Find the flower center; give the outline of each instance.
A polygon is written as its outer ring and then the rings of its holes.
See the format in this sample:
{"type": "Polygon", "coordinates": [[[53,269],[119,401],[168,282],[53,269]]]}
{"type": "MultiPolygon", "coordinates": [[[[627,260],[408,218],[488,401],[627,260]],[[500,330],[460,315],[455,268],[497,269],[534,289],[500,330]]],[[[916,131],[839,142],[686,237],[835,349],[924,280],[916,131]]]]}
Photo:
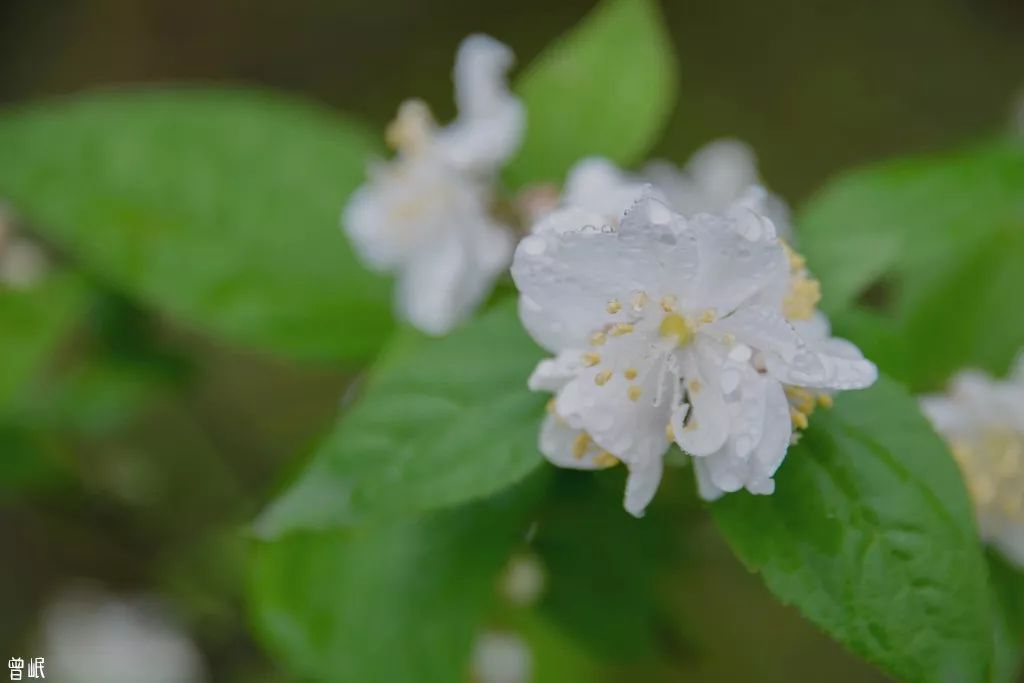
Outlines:
{"type": "Polygon", "coordinates": [[[659,334],[662,338],[671,339],[675,339],[677,346],[684,346],[688,344],[692,341],[694,335],[694,331],[684,317],[677,313],[671,313],[664,316],[659,327],[659,334]]]}

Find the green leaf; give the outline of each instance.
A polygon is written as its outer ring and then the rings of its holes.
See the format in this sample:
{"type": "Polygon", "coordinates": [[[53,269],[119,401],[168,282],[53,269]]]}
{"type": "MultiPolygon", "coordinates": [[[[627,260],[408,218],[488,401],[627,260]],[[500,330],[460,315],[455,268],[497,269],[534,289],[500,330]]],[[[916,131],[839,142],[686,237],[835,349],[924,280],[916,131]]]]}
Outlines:
{"type": "Polygon", "coordinates": [[[310,464],[295,483],[257,522],[261,534],[274,535],[291,530],[347,525],[457,504],[494,493],[522,478],[542,462],[537,447],[538,430],[546,396],[528,391],[526,380],[542,354],[522,329],[513,301],[507,301],[443,338],[431,339],[410,331],[400,336],[372,371],[364,393],[315,453],[310,464]]]}
{"type": "Polygon", "coordinates": [[[548,576],[540,610],[569,637],[578,640],[599,661],[616,662],[656,659],[672,620],[664,607],[666,601],[658,589],[679,569],[683,555],[682,543],[687,516],[686,501],[693,501],[691,482],[667,477],[642,521],[624,513],[622,507],[625,468],[599,473],[559,472],[550,498],[538,521],[538,531],[533,543],[548,576]],[[679,495],[680,484],[687,488],[686,495],[679,495]]]}
{"type": "Polygon", "coordinates": [[[44,435],[16,426],[4,423],[0,427],[0,502],[5,502],[9,499],[26,492],[45,490],[65,484],[70,480],[69,471],[62,461],[60,450],[44,435]]]}
{"type": "MultiPolygon", "coordinates": [[[[825,291],[824,305],[830,314],[842,311],[858,300],[871,309],[877,328],[887,329],[891,338],[906,340],[901,344],[868,344],[864,351],[889,372],[920,390],[938,387],[954,371],[968,364],[1002,374],[1024,343],[1024,313],[1010,292],[1024,290],[1024,142],[1008,139],[941,157],[898,160],[852,173],[833,182],[808,205],[800,217],[800,243],[825,291]]],[[[852,331],[837,322],[837,331],[857,338],[852,331]]]]}
{"type": "Polygon", "coordinates": [[[303,359],[362,359],[374,354],[389,331],[391,306],[385,281],[360,269],[337,225],[346,196],[363,180],[366,158],[375,149],[362,129],[314,106],[267,92],[182,90],[101,93],[10,111],[0,116],[0,146],[8,161],[0,166],[0,191],[41,231],[109,282],[189,325],[230,340],[303,359]]]}
{"type": "Polygon", "coordinates": [[[914,399],[890,379],[882,378],[872,389],[840,395],[832,411],[818,411],[800,443],[790,451],[777,477],[777,489],[773,496],[728,495],[712,506],[715,518],[741,561],[761,574],[773,592],[850,649],[904,681],[988,682],[993,658],[990,600],[983,557],[976,537],[971,506],[955,463],[919,412],[914,399]]]}
{"type": "Polygon", "coordinates": [[[533,509],[541,493],[545,477],[535,476],[497,497],[460,508],[379,526],[295,534],[255,547],[250,585],[250,599],[258,635],[305,681],[406,681],[447,683],[464,680],[470,648],[493,598],[495,579],[514,546],[523,539],[533,509]]]}
{"type": "Polygon", "coordinates": [[[523,149],[507,170],[507,178],[516,186],[529,182],[561,181],[570,167],[583,156],[600,155],[624,165],[640,161],[659,136],[677,99],[677,71],[673,50],[659,10],[653,0],[605,0],[575,28],[543,52],[520,77],[516,89],[527,109],[527,130],[523,149]]]}
{"type": "Polygon", "coordinates": [[[28,290],[20,291],[0,289],[0,348],[0,405],[6,409],[40,370],[77,321],[85,300],[85,290],[77,277],[57,272],[28,290]]]}
{"type": "Polygon", "coordinates": [[[1020,569],[1013,566],[996,551],[990,550],[987,555],[988,559],[989,573],[993,587],[994,607],[996,614],[995,634],[996,652],[994,682],[1006,682],[1017,681],[1021,670],[1022,648],[1024,637],[1024,574],[1020,569]]]}

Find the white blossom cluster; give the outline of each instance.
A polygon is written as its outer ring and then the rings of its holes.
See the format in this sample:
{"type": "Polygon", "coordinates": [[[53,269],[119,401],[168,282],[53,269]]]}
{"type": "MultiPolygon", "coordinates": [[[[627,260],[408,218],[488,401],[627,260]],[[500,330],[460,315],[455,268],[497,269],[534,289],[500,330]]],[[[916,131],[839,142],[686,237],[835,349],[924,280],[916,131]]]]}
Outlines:
{"type": "MultiPolygon", "coordinates": [[[[816,308],[821,288],[790,244],[793,237],[786,205],[761,187],[753,153],[741,142],[722,139],[703,148],[682,168],[658,161],[631,175],[600,158],[583,159],[569,172],[561,195],[548,189],[519,198],[532,225],[523,225],[510,270],[520,294],[520,317],[529,334],[553,356],[541,362],[528,381],[532,390],[554,393],[539,436],[540,451],[555,465],[579,469],[599,469],[623,463],[629,470],[625,508],[641,516],[660,483],[666,453],[674,443],[692,458],[701,494],[708,500],[741,488],[760,495],[774,492],[774,474],[816,405],[831,403],[832,392],[870,386],[878,371],[851,343],[830,337],[828,321],[816,308]]],[[[394,161],[375,170],[347,206],[342,220],[357,249],[372,266],[398,272],[398,312],[423,331],[441,335],[471,313],[510,262],[514,229],[494,214],[497,172],[518,146],[524,126],[523,107],[509,91],[504,77],[513,59],[507,48],[484,36],[471,36],[460,48],[454,71],[459,115],[447,128],[436,128],[423,103],[406,102],[388,136],[399,152],[394,161]]]]}
{"type": "Polygon", "coordinates": [[[1016,564],[1024,568],[1024,355],[1006,380],[999,380],[979,371],[963,371],[953,378],[948,393],[924,396],[921,400],[922,408],[937,430],[947,441],[960,467],[975,507],[981,536],[1016,564]]]}

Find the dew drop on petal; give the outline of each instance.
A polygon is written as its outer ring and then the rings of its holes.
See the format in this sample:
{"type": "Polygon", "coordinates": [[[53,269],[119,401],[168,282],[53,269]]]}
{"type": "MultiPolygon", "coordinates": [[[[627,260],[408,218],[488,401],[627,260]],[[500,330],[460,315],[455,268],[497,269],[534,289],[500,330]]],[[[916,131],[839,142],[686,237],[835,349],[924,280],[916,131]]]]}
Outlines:
{"type": "Polygon", "coordinates": [[[652,224],[659,225],[663,225],[668,224],[671,220],[671,212],[666,206],[659,202],[655,201],[651,201],[648,206],[648,217],[652,224]]]}

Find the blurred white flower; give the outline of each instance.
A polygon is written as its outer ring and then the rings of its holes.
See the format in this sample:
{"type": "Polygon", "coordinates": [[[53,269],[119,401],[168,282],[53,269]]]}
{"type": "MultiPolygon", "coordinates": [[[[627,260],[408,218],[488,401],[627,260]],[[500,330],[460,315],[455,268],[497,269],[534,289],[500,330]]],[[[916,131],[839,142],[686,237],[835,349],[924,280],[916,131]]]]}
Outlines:
{"type": "Polygon", "coordinates": [[[493,631],[482,634],[477,640],[472,657],[471,668],[474,683],[526,683],[531,680],[532,662],[532,654],[527,644],[517,635],[493,631]]]}
{"type": "MultiPolygon", "coordinates": [[[[707,144],[696,152],[681,170],[666,160],[649,163],[641,175],[652,183],[663,193],[674,210],[687,216],[699,213],[718,213],[725,210],[752,186],[762,184],[758,171],[756,155],[747,144],[735,139],[720,139],[707,144]]],[[[764,215],[772,220],[780,237],[792,242],[793,234],[788,206],[782,199],[771,193],[766,193],[762,208],[764,215]]]]}
{"type": "Polygon", "coordinates": [[[0,285],[16,289],[28,289],[40,281],[49,270],[49,260],[43,250],[32,241],[19,234],[14,224],[14,218],[6,208],[0,205],[0,285]]]}
{"type": "Polygon", "coordinates": [[[522,104],[509,92],[505,78],[514,58],[508,48],[488,36],[474,35],[462,41],[453,70],[458,117],[444,128],[436,126],[426,105],[417,99],[404,102],[388,132],[388,141],[398,152],[394,160],[372,166],[369,181],[354,193],[344,211],[342,222],[358,252],[372,268],[397,274],[396,304],[400,315],[425,332],[442,335],[470,313],[489,292],[495,279],[508,265],[515,239],[492,211],[494,185],[499,167],[519,148],[525,119],[522,104]]]}
{"type": "Polygon", "coordinates": [[[513,556],[510,560],[501,581],[501,595],[513,605],[522,606],[528,606],[534,604],[543,592],[545,581],[545,572],[538,557],[532,553],[521,553],[513,556]]]}
{"type": "Polygon", "coordinates": [[[1024,355],[1008,379],[998,380],[978,371],[963,371],[954,378],[947,394],[926,396],[921,399],[922,407],[936,429],[947,441],[961,469],[974,504],[982,537],[1018,566],[1024,567],[1024,355]]]}
{"type": "Polygon", "coordinates": [[[660,483],[664,455],[672,440],[694,458],[701,494],[708,499],[742,488],[765,495],[774,491],[773,475],[785,456],[792,430],[790,407],[783,386],[841,390],[869,386],[878,375],[874,365],[860,357],[835,356],[825,344],[808,345],[783,314],[783,302],[791,286],[791,264],[770,220],[759,212],[761,193],[756,188],[718,215],[698,214],[688,219],[673,211],[655,194],[647,190],[617,221],[572,204],[545,217],[517,248],[511,273],[520,291],[520,317],[532,337],[556,357],[540,362],[529,381],[531,389],[555,393],[540,434],[540,450],[556,465],[581,469],[605,468],[623,461],[629,469],[624,508],[641,516],[660,483]]]}
{"type": "Polygon", "coordinates": [[[199,651],[186,634],[168,619],[153,601],[144,599],[119,599],[91,591],[75,590],[62,595],[48,608],[44,616],[44,647],[47,677],[66,683],[202,683],[207,677],[199,651]]]}

